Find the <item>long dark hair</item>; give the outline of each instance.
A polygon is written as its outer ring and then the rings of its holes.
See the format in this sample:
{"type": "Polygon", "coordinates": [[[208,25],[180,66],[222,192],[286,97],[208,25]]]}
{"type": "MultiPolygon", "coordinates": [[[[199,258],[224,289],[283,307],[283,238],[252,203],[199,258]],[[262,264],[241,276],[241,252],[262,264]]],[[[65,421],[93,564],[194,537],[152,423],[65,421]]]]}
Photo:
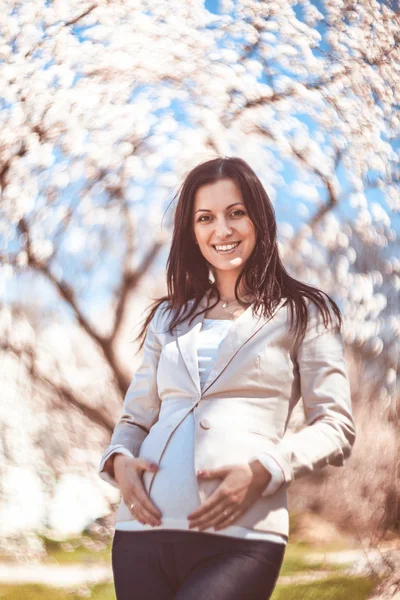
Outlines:
{"type": "Polygon", "coordinates": [[[307,329],[308,313],[305,298],[314,301],[323,318],[324,326],[327,327],[328,320],[332,321],[324,295],[329,301],[338,319],[340,330],[342,323],[340,310],[335,302],[323,291],[295,279],[288,274],[280,259],[277,241],[277,226],[274,208],[261,182],[253,170],[243,159],[236,157],[219,157],[197,165],[188,173],[172,201],[178,196],[171,247],[167,263],[167,295],[155,300],[135,341],[143,338],[138,351],[142,348],[147,328],[159,306],[165,302],[164,310],[170,310],[173,316],[168,325],[168,332],[172,333],[175,326],[195,314],[198,304],[207,291],[214,292],[216,299],[215,304],[206,308],[205,312],[217,304],[220,298],[217,286],[210,278],[210,265],[203,256],[195,240],[193,230],[193,215],[195,195],[199,187],[227,178],[235,182],[241,193],[250,218],[254,225],[257,237],[255,246],[236,281],[235,296],[238,302],[243,305],[237,294],[242,278],[245,295],[250,294],[255,298],[252,310],[257,313],[261,307],[263,317],[271,318],[275,308],[284,297],[290,305],[291,322],[290,328],[295,327],[295,340],[301,339],[307,329]],[[189,300],[194,300],[188,314],[185,314],[189,300]]]}

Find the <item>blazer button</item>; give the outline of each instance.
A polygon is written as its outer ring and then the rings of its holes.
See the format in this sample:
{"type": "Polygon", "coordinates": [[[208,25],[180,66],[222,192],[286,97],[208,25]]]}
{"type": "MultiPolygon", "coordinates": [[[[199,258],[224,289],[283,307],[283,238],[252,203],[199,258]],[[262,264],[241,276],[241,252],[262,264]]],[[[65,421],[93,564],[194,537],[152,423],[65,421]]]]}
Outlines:
{"type": "Polygon", "coordinates": [[[205,418],[200,421],[200,426],[205,429],[209,429],[211,425],[208,419],[205,418]]]}

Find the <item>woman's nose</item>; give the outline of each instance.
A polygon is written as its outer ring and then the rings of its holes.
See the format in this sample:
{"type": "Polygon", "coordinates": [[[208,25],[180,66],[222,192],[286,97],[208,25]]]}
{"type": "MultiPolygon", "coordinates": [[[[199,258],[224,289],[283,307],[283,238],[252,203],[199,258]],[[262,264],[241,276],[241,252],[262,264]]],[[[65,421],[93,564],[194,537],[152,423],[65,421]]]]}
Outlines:
{"type": "Polygon", "coordinates": [[[231,235],[232,231],[227,222],[226,221],[222,221],[222,222],[217,223],[215,229],[215,236],[220,238],[222,239],[227,236],[231,235]]]}

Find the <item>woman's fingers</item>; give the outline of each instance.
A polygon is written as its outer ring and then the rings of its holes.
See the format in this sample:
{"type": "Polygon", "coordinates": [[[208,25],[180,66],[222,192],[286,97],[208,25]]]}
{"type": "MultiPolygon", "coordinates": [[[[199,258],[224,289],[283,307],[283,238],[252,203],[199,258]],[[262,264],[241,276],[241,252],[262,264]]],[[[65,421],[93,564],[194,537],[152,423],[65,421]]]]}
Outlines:
{"type": "Polygon", "coordinates": [[[144,524],[149,524],[155,526],[160,524],[160,520],[152,515],[142,504],[138,497],[134,497],[132,496],[128,502],[125,502],[129,508],[132,515],[139,521],[144,524]]]}
{"type": "Polygon", "coordinates": [[[135,492],[139,501],[141,502],[143,509],[151,514],[154,519],[160,519],[162,515],[158,508],[152,503],[144,487],[140,471],[148,471],[153,472],[158,470],[158,465],[143,459],[139,458],[136,461],[137,467],[136,474],[138,478],[138,484],[136,487],[135,492]]]}
{"type": "Polygon", "coordinates": [[[142,477],[143,471],[153,471],[158,469],[158,466],[153,464],[146,460],[137,457],[134,461],[134,468],[132,473],[135,499],[134,501],[140,505],[140,512],[146,520],[148,522],[153,525],[158,525],[162,515],[158,508],[151,502],[142,482],[142,477]]]}
{"type": "Polygon", "coordinates": [[[158,508],[151,502],[142,482],[142,475],[143,471],[155,471],[159,467],[146,460],[140,458],[128,457],[126,461],[121,461],[120,486],[125,503],[134,517],[143,524],[160,525],[160,520],[162,515],[158,508]],[[131,508],[132,503],[135,505],[131,508]]]}
{"type": "Polygon", "coordinates": [[[220,485],[211,495],[207,500],[191,513],[188,516],[189,521],[197,522],[198,520],[203,519],[205,515],[207,515],[216,508],[220,507],[221,501],[225,500],[227,496],[225,492],[221,492],[220,485]]]}
{"type": "Polygon", "coordinates": [[[152,503],[140,480],[139,479],[138,484],[135,488],[135,493],[137,497],[137,500],[141,505],[144,511],[149,514],[152,518],[157,520],[161,518],[161,513],[157,507],[152,503]]]}
{"type": "Polygon", "coordinates": [[[204,514],[194,519],[191,519],[190,522],[189,529],[196,528],[202,528],[206,529],[212,525],[215,519],[217,519],[221,515],[223,511],[232,510],[229,505],[219,503],[215,508],[209,510],[204,514]]]}
{"type": "Polygon", "coordinates": [[[220,505],[218,508],[218,511],[213,511],[212,515],[211,512],[201,519],[198,519],[195,524],[190,525],[189,529],[196,527],[201,531],[213,527],[216,529],[221,529],[234,522],[242,513],[244,509],[239,509],[235,506],[224,507],[220,505]]]}
{"type": "Polygon", "coordinates": [[[233,524],[241,515],[243,511],[239,511],[237,510],[227,515],[222,515],[213,525],[213,526],[215,530],[219,530],[233,524]]]}
{"type": "Polygon", "coordinates": [[[161,513],[157,507],[151,502],[147,493],[138,474],[136,474],[134,486],[134,499],[130,501],[136,505],[131,510],[132,514],[143,519],[152,525],[160,525],[161,513]]]}
{"type": "Polygon", "coordinates": [[[130,508],[131,513],[137,520],[143,524],[149,524],[153,526],[158,525],[158,523],[154,517],[153,517],[146,512],[140,504],[140,503],[136,501],[134,506],[131,510],[130,508]]]}
{"type": "Polygon", "coordinates": [[[131,500],[125,504],[129,505],[128,506],[131,513],[133,517],[143,524],[145,524],[145,521],[141,511],[140,506],[136,498],[135,500],[131,500]]]}

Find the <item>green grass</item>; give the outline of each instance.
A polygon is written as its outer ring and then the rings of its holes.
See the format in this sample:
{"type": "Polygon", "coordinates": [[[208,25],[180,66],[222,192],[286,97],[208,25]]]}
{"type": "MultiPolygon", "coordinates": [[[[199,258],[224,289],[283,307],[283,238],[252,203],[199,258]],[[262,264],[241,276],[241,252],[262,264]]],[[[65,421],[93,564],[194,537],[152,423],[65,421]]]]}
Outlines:
{"type": "Polygon", "coordinates": [[[330,567],[326,566],[322,563],[317,562],[309,563],[303,561],[296,557],[286,556],[279,575],[285,576],[289,576],[312,571],[328,570],[332,570],[330,567]]]}
{"type": "MultiPolygon", "coordinates": [[[[94,552],[82,547],[77,547],[73,552],[64,552],[57,542],[53,546],[47,549],[49,557],[46,562],[52,564],[57,563],[61,565],[74,563],[85,564],[110,564],[111,558],[111,545],[108,545],[105,549],[98,552],[94,552]]],[[[301,546],[288,544],[283,565],[281,571],[281,575],[292,575],[304,572],[323,570],[334,572],[341,569],[340,565],[333,565],[320,560],[312,562],[307,561],[303,558],[308,549],[301,546]]],[[[319,549],[318,551],[324,551],[319,549]]]]}
{"type": "MultiPolygon", "coordinates": [[[[0,585],[0,600],[82,600],[82,596],[59,588],[51,587],[35,584],[27,585],[12,585],[8,586],[0,585]]],[[[100,584],[92,586],[90,600],[116,600],[113,583],[107,584],[100,584]]]]}
{"type": "MultiPolygon", "coordinates": [[[[86,532],[82,535],[73,537],[61,541],[55,540],[43,534],[38,534],[43,541],[48,557],[43,561],[52,564],[69,564],[73,563],[86,564],[100,563],[101,564],[109,564],[111,553],[111,549],[112,539],[103,548],[96,550],[90,547],[91,542],[100,543],[96,537],[86,532]]],[[[283,574],[291,574],[298,573],[305,570],[315,570],[319,568],[329,570],[334,570],[333,567],[324,566],[320,563],[310,564],[303,561],[302,557],[306,551],[315,552],[326,552],[345,549],[349,548],[348,542],[344,538],[342,542],[338,541],[333,544],[326,544],[322,547],[313,546],[296,539],[298,514],[289,514],[290,525],[293,536],[287,548],[283,574]]],[[[4,562],[8,562],[6,557],[0,556],[0,560],[4,562]]]]}
{"type": "Polygon", "coordinates": [[[335,577],[311,583],[305,584],[279,585],[275,590],[270,600],[365,600],[370,596],[377,584],[373,579],[361,577],[348,578],[342,577],[335,577]]]}
{"type": "Polygon", "coordinates": [[[306,560],[305,555],[310,552],[326,552],[326,548],[308,546],[303,544],[289,543],[286,550],[283,564],[280,573],[283,576],[288,576],[302,573],[318,571],[326,571],[335,572],[343,570],[346,566],[331,563],[322,560],[314,561],[306,560]]]}
{"type": "MultiPolygon", "coordinates": [[[[331,575],[323,580],[306,583],[278,584],[271,600],[366,600],[376,586],[376,581],[364,577],[354,578],[339,574],[346,566],[327,563],[320,559],[311,563],[304,558],[310,552],[317,552],[324,553],[329,551],[349,548],[344,544],[342,548],[329,546],[319,547],[312,546],[300,541],[291,541],[288,545],[280,576],[291,576],[308,572],[329,571],[331,575]]],[[[97,551],[85,546],[90,543],[90,537],[82,536],[60,542],[43,536],[43,540],[48,554],[47,563],[60,565],[76,563],[85,564],[111,564],[111,541],[103,548],[97,551]],[[71,551],[66,551],[66,546],[71,551]]],[[[0,585],[0,600],[82,600],[83,596],[71,590],[50,587],[35,584],[19,585],[0,585]]],[[[113,583],[103,583],[91,587],[90,600],[116,600],[113,583]]]]}
{"type": "MultiPolygon", "coordinates": [[[[340,578],[336,577],[321,581],[307,584],[278,585],[274,592],[271,600],[366,600],[374,589],[376,584],[373,580],[364,578],[340,578]]],[[[82,596],[58,589],[39,585],[26,585],[22,586],[0,586],[0,600],[82,600],[82,596]]],[[[91,588],[91,600],[116,600],[113,584],[100,584],[91,588]]]]}
{"type": "MultiPolygon", "coordinates": [[[[99,552],[91,552],[85,548],[78,548],[72,552],[66,552],[61,549],[56,547],[49,552],[49,557],[48,561],[51,565],[56,561],[59,565],[76,563],[83,564],[92,564],[97,563],[110,564],[111,558],[111,546],[108,546],[106,549],[99,552]]],[[[305,550],[297,547],[293,547],[289,545],[286,552],[283,567],[282,565],[281,575],[291,575],[308,571],[327,570],[334,571],[341,567],[334,565],[329,565],[321,561],[310,562],[303,559],[305,550]]]]}
{"type": "MultiPolygon", "coordinates": [[[[72,538],[61,542],[42,536],[48,556],[46,562],[53,564],[70,564],[74,563],[85,564],[110,564],[111,556],[111,542],[98,552],[84,546],[85,540],[90,542],[90,538],[72,538]],[[65,543],[74,550],[68,552],[62,547],[65,543]]],[[[341,567],[321,561],[309,562],[304,559],[304,555],[310,552],[319,552],[323,553],[331,550],[331,547],[319,547],[311,546],[302,542],[289,542],[285,555],[284,563],[281,571],[281,575],[291,575],[303,572],[321,570],[328,570],[333,572],[341,569],[341,567]]]]}

